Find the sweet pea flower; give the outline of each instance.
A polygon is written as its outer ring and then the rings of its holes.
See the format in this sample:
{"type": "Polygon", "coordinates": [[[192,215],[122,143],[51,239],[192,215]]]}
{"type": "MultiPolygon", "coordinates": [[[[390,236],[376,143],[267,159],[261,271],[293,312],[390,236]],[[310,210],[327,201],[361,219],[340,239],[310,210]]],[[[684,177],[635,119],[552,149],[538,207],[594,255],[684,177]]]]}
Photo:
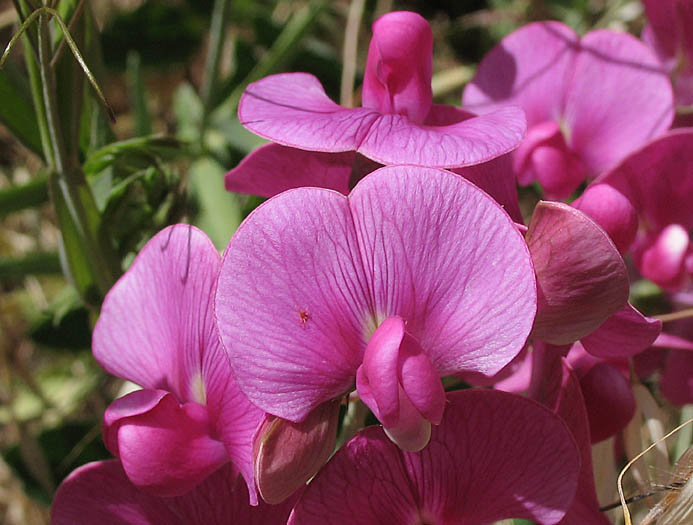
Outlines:
{"type": "Polygon", "coordinates": [[[642,38],[656,53],[671,75],[676,97],[677,105],[693,105],[693,0],[643,0],[646,15],[649,23],[643,30],[642,38]]]}
{"type": "Polygon", "coordinates": [[[440,423],[446,405],[440,377],[466,370],[492,375],[505,366],[521,350],[530,331],[536,310],[535,280],[527,248],[510,217],[489,196],[464,179],[444,170],[405,166],[382,168],[364,178],[348,196],[320,188],[301,188],[282,193],[257,208],[237,230],[224,255],[216,300],[216,314],[220,333],[241,389],[260,409],[288,421],[301,422],[321,406],[342,398],[354,388],[384,426],[391,439],[406,450],[420,450],[428,442],[432,426],[440,423]]]}
{"type": "Polygon", "coordinates": [[[465,107],[478,112],[495,111],[509,104],[518,105],[525,110],[528,126],[527,136],[514,154],[514,167],[520,184],[540,183],[549,197],[562,198],[569,196],[586,177],[593,178],[610,168],[630,152],[669,128],[674,115],[672,87],[657,58],[645,45],[630,35],[607,30],[591,31],[581,38],[570,28],[560,22],[540,22],[527,25],[504,38],[481,62],[474,78],[466,88],[462,99],[465,107]]]}
{"type": "Polygon", "coordinates": [[[157,496],[179,496],[193,488],[215,471],[230,462],[249,484],[251,501],[257,503],[251,464],[252,437],[264,414],[248,401],[236,385],[227,359],[221,346],[213,315],[213,299],[220,262],[219,254],[204,233],[189,225],[176,225],[168,228],[155,235],[140,252],[130,268],[106,296],[93,336],[93,355],[107,372],[140,385],[142,389],[115,400],[107,409],[104,417],[103,434],[107,449],[122,461],[122,468],[131,482],[157,496]]]}
{"type": "Polygon", "coordinates": [[[570,432],[561,418],[545,407],[528,399],[498,391],[468,390],[449,393],[447,397],[448,406],[440,425],[433,429],[429,445],[419,452],[405,452],[393,444],[379,427],[371,427],[362,431],[337,453],[309,485],[290,516],[289,525],[335,524],[374,525],[393,523],[425,525],[492,523],[505,518],[525,518],[544,525],[559,523],[570,506],[575,493],[580,465],[579,451],[570,432]]]}
{"type": "Polygon", "coordinates": [[[675,291],[683,289],[690,283],[693,272],[693,249],[690,238],[690,232],[693,227],[693,209],[690,204],[693,199],[693,129],[679,129],[653,141],[630,155],[615,167],[594,182],[576,204],[600,223],[613,239],[618,239],[623,252],[632,249],[636,266],[642,275],[666,290],[675,291]]]}
{"type": "MultiPolygon", "coordinates": [[[[340,154],[335,163],[355,171],[352,175],[356,180],[375,168],[373,163],[365,168],[359,165],[361,156],[380,164],[403,164],[447,168],[468,166],[488,161],[517,147],[527,129],[522,109],[507,106],[480,117],[456,107],[433,104],[431,87],[433,38],[429,24],[418,14],[411,12],[393,12],[381,16],[373,25],[373,37],[370,44],[362,92],[362,108],[343,108],[327,97],[317,78],[307,73],[285,73],[270,76],[248,85],[240,101],[238,114],[240,121],[247,129],[286,148],[260,148],[254,155],[276,166],[286,165],[302,159],[301,163],[325,167],[289,177],[290,187],[324,185],[336,189],[343,189],[343,182],[331,181],[335,174],[329,157],[308,152],[340,154]],[[291,152],[292,147],[307,152],[291,152]]],[[[248,164],[228,174],[226,180],[227,189],[261,194],[269,188],[272,195],[286,188],[285,177],[257,170],[256,164],[248,164]]]]}
{"type": "Polygon", "coordinates": [[[231,523],[247,525],[285,525],[298,495],[288,499],[281,505],[269,505],[261,502],[257,507],[249,505],[247,488],[234,467],[229,462],[184,495],[175,497],[158,497],[140,489],[131,483],[118,460],[110,460],[90,463],[77,469],[64,480],[56,492],[51,513],[51,524],[56,525],[191,525],[227,525],[231,523]]]}

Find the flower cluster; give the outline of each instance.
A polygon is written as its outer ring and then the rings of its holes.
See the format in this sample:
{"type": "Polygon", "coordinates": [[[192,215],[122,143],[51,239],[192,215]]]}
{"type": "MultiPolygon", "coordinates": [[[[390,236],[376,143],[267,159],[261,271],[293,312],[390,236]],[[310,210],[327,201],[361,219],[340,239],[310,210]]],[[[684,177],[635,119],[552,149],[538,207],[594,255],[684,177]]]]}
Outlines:
{"type": "Polygon", "coordinates": [[[511,34],[487,55],[462,95],[463,108],[433,104],[431,86],[433,37],[428,23],[414,12],[389,12],[374,23],[362,91],[362,108],[342,108],[330,100],[315,77],[302,73],[275,74],[249,85],[240,101],[239,118],[248,129],[270,140],[226,175],[226,189],[271,197],[247,217],[230,240],[222,259],[204,233],[188,225],[172,226],[154,236],[106,298],[93,337],[93,355],[107,371],[143,387],[115,401],[106,409],[103,439],[116,460],[86,465],[64,480],[53,507],[53,523],[101,523],[480,524],[518,517],[544,524],[608,524],[597,500],[590,445],[616,435],[630,422],[637,407],[631,387],[631,358],[656,357],[635,367],[645,375],[663,367],[662,392],[676,403],[693,402],[693,354],[685,333],[661,334],[662,322],[643,315],[629,303],[630,277],[636,272],[684,300],[693,276],[693,207],[693,129],[670,130],[676,110],[671,71],[678,101],[687,103],[686,67],[670,65],[671,57],[688,56],[691,34],[661,30],[674,7],[691,17],[691,2],[645,2],[650,21],[644,43],[627,34],[602,29],[580,37],[559,22],[533,23],[511,34]],[[547,199],[569,198],[586,179],[591,183],[572,204],[542,199],[524,226],[516,184],[540,183],[547,199]],[[630,273],[623,256],[636,265],[630,273]]]}

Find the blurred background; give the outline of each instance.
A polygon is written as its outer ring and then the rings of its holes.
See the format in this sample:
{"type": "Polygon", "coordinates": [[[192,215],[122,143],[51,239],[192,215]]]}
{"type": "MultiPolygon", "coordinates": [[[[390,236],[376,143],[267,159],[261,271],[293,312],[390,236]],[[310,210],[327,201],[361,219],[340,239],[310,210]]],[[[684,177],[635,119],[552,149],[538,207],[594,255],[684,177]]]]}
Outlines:
{"type": "MultiPolygon", "coordinates": [[[[429,20],[435,33],[433,94],[438,101],[458,105],[464,84],[471,79],[477,62],[500,38],[532,20],[560,19],[581,33],[597,27],[609,27],[639,33],[644,23],[640,2],[624,0],[466,0],[430,1],[359,0],[317,1],[279,0],[216,2],[225,5],[224,13],[215,13],[215,0],[93,0],[85,2],[59,1],[67,22],[76,11],[90,20],[83,52],[116,115],[116,122],[109,126],[95,100],[79,115],[76,152],[99,207],[112,232],[120,272],[149,237],[168,223],[183,221],[198,224],[222,250],[236,227],[261,199],[229,194],[223,190],[223,174],[263,141],[240,127],[235,112],[240,94],[249,82],[279,71],[306,71],[318,76],[331,98],[346,105],[357,105],[372,20],[389,10],[415,10],[429,20]]],[[[110,457],[101,441],[100,422],[106,405],[130,386],[105,374],[90,355],[91,330],[103,293],[89,286],[88,276],[71,275],[71,284],[63,275],[67,254],[60,252],[56,213],[49,201],[49,186],[24,69],[22,44],[17,44],[0,78],[0,413],[0,523],[7,525],[48,523],[48,510],[54,491],[64,477],[84,462],[110,457]]],[[[0,0],[0,40],[5,46],[19,26],[14,1],[0,0]]],[[[68,111],[76,92],[64,88],[57,102],[68,111]]],[[[62,58],[75,62],[66,49],[62,58]]]]}

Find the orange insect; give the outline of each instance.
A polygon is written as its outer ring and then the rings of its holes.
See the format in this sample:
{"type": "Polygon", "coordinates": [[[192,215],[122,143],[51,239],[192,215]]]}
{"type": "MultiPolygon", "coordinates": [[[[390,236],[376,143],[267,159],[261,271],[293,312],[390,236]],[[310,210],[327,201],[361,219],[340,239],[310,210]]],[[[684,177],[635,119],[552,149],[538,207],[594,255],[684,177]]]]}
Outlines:
{"type": "Polygon", "coordinates": [[[307,321],[310,320],[310,314],[304,309],[299,309],[299,321],[301,324],[301,326],[305,328],[306,326],[307,321]]]}

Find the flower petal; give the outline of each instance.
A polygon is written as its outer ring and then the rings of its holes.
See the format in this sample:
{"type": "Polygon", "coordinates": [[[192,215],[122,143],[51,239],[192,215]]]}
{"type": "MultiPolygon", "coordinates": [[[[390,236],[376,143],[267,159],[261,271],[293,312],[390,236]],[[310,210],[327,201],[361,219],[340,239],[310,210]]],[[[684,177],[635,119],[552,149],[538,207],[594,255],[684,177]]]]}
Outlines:
{"type": "Polygon", "coordinates": [[[382,430],[374,427],[364,430],[341,449],[311,483],[294,510],[289,523],[294,525],[319,523],[368,525],[380,523],[487,523],[508,517],[522,517],[550,525],[559,521],[573,498],[579,469],[578,451],[565,424],[546,408],[519,396],[493,391],[467,390],[449,394],[450,403],[440,426],[432,428],[431,443],[420,452],[402,452],[384,436],[382,430]]]}
{"type": "Polygon", "coordinates": [[[527,241],[536,271],[539,294],[539,308],[533,332],[534,337],[553,344],[566,344],[577,340],[592,332],[626,304],[629,291],[629,282],[626,268],[620,255],[606,233],[593,221],[583,213],[563,203],[541,201],[536,207],[527,234],[527,241]]]}
{"type": "Polygon", "coordinates": [[[605,359],[629,357],[643,351],[652,345],[659,335],[662,328],[662,322],[656,319],[645,317],[629,303],[625,307],[610,317],[596,330],[587,336],[581,339],[581,344],[592,355],[605,359]]]}
{"type": "Polygon", "coordinates": [[[441,170],[399,166],[381,168],[362,180],[351,193],[349,200],[360,246],[360,254],[372,293],[373,327],[382,319],[397,315],[406,321],[406,331],[417,340],[438,373],[443,376],[466,370],[492,375],[505,366],[522,349],[534,315],[535,285],[527,249],[512,221],[491,198],[463,178],[441,170]]]}
{"type": "Polygon", "coordinates": [[[674,115],[673,91],[667,75],[650,49],[633,36],[626,33],[607,30],[596,30],[585,35],[581,41],[580,52],[574,65],[572,81],[566,94],[564,115],[565,124],[569,131],[569,146],[575,151],[592,174],[597,175],[612,167],[624,157],[650,139],[666,132],[672,122],[674,115]]]}
{"type": "Polygon", "coordinates": [[[220,334],[240,386],[253,403],[267,411],[284,419],[299,421],[321,403],[340,396],[352,389],[356,371],[361,361],[367,335],[363,328],[370,310],[365,276],[359,262],[358,246],[347,198],[333,191],[313,188],[302,188],[285,192],[271,199],[256,209],[239,228],[230,242],[223,259],[216,300],[216,313],[220,334]]]}
{"type": "Polygon", "coordinates": [[[258,489],[264,501],[273,504],[279,503],[288,498],[312,478],[327,461],[334,449],[337,433],[340,399],[322,404],[316,408],[301,422],[295,423],[268,415],[259,429],[254,442],[254,466],[258,489]]]}
{"type": "Polygon", "coordinates": [[[405,115],[414,122],[423,122],[429,111],[432,101],[432,92],[431,88],[433,37],[430,26],[426,20],[415,12],[398,11],[382,15],[373,25],[373,35],[370,43],[363,84],[362,95],[363,107],[376,109],[381,113],[396,113],[405,115]]]}
{"type": "Polygon", "coordinates": [[[177,225],[165,229],[153,237],[141,251],[130,268],[106,296],[93,335],[93,353],[98,362],[110,373],[150,389],[161,389],[174,393],[179,400],[204,403],[205,393],[201,379],[203,355],[209,347],[218,344],[212,311],[212,299],[219,263],[219,255],[210,240],[199,230],[189,225],[177,225]]]}
{"type": "Polygon", "coordinates": [[[249,506],[248,493],[243,483],[239,481],[236,472],[230,464],[221,468],[196,488],[180,497],[160,498],[142,491],[129,482],[119,461],[110,460],[86,464],[76,470],[65,479],[56,493],[52,507],[51,517],[53,525],[72,525],[76,523],[87,525],[226,525],[230,523],[249,525],[284,525],[298,495],[293,496],[280,505],[268,505],[261,502],[258,506],[249,506]]]}
{"type": "Polygon", "coordinates": [[[308,186],[332,189],[345,194],[349,192],[349,181],[355,155],[353,152],[337,153],[311,152],[271,143],[262,146],[244,158],[238,166],[227,173],[225,177],[225,186],[228,191],[271,197],[289,189],[308,186]]]}
{"type": "Polygon", "coordinates": [[[662,394],[673,404],[679,406],[693,402],[693,352],[682,350],[671,350],[666,359],[660,382],[662,394]]]}
{"type": "Polygon", "coordinates": [[[210,437],[210,425],[206,408],[196,403],[179,404],[170,393],[164,394],[155,405],[151,407],[152,391],[136,391],[113,402],[106,412],[104,426],[105,441],[109,444],[117,443],[117,449],[111,451],[121,459],[123,467],[132,483],[158,496],[173,496],[185,493],[227,462],[229,458],[224,445],[210,437]]]}
{"type": "Polygon", "coordinates": [[[512,166],[512,154],[505,154],[486,162],[463,168],[458,168],[451,170],[462,176],[486,192],[500,204],[515,222],[523,223],[522,215],[519,204],[515,175],[512,166]]]}
{"type": "Polygon", "coordinates": [[[408,164],[436,167],[460,167],[486,161],[509,151],[518,145],[526,130],[524,115],[520,108],[504,108],[490,114],[478,117],[451,107],[441,122],[438,116],[440,109],[432,113],[436,118],[419,125],[402,114],[382,114],[368,108],[342,108],[328,98],[319,82],[314,76],[303,73],[285,73],[267,77],[248,86],[239,104],[239,119],[246,128],[263,137],[286,146],[320,152],[341,152],[356,151],[373,160],[385,164],[408,164]]]}
{"type": "Polygon", "coordinates": [[[559,22],[540,22],[526,25],[503,39],[481,62],[473,79],[466,87],[463,97],[463,106],[475,112],[486,112],[509,104],[524,108],[529,126],[549,120],[558,120],[562,113],[565,94],[579,47],[579,38],[571,28],[559,22]]]}

